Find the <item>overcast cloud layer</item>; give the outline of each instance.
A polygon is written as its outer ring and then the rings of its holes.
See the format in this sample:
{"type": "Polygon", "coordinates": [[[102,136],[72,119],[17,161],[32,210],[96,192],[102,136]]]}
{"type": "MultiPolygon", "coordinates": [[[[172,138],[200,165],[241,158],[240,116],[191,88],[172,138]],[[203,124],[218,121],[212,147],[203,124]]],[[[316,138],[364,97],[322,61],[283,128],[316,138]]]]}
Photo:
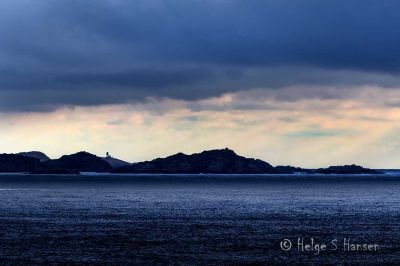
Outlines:
{"type": "Polygon", "coordinates": [[[50,111],[66,105],[75,106],[113,104],[143,101],[149,98],[164,98],[196,100],[219,96],[225,93],[258,89],[272,89],[276,90],[292,88],[291,100],[306,97],[298,87],[315,87],[313,94],[307,97],[326,97],[325,87],[335,87],[346,90],[369,85],[392,88],[400,87],[400,57],[400,2],[379,0],[348,1],[312,0],[248,0],[244,1],[226,0],[135,0],[62,1],[56,0],[6,0],[1,2],[0,15],[0,111],[50,111]]]}

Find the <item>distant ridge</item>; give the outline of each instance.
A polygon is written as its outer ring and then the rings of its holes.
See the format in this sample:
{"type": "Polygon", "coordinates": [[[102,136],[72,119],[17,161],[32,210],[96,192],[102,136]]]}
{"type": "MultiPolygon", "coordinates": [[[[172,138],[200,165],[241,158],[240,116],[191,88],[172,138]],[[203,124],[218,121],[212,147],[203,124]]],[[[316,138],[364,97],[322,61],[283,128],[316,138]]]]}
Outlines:
{"type": "Polygon", "coordinates": [[[383,174],[383,172],[371,169],[364,168],[360,166],[352,164],[352,165],[332,166],[331,166],[327,168],[321,168],[314,171],[315,173],[326,174],[383,174]]]}
{"type": "Polygon", "coordinates": [[[180,153],[164,158],[160,158],[150,161],[142,162],[118,168],[113,171],[116,173],[187,173],[222,173],[226,174],[239,173],[276,173],[273,166],[268,163],[261,160],[243,157],[238,155],[232,150],[227,148],[225,149],[204,151],[200,153],[196,153],[191,155],[180,153]]]}
{"type": "Polygon", "coordinates": [[[101,158],[87,152],[80,152],[70,155],[65,155],[58,159],[54,160],[49,160],[41,163],[40,167],[34,171],[34,173],[57,174],[76,174],[82,172],[111,172],[112,168],[110,165],[101,158]]]}
{"type": "Polygon", "coordinates": [[[107,157],[102,157],[101,159],[106,162],[113,168],[117,168],[127,166],[132,164],[125,161],[115,158],[109,156],[107,157]]]}
{"type": "Polygon", "coordinates": [[[51,159],[48,156],[42,152],[38,151],[32,151],[28,152],[21,152],[16,154],[22,155],[28,157],[39,159],[42,163],[43,162],[51,159]]]}
{"type": "Polygon", "coordinates": [[[58,159],[52,160],[47,157],[44,153],[35,151],[16,154],[0,154],[0,172],[27,172],[37,174],[78,174],[82,172],[109,173],[150,173],[173,174],[296,174],[300,173],[311,174],[384,174],[384,172],[366,168],[356,165],[331,166],[327,168],[313,169],[307,169],[291,166],[274,166],[264,161],[258,159],[248,158],[238,155],[231,149],[226,148],[200,152],[189,155],[180,153],[163,158],[159,158],[149,161],[135,163],[131,164],[127,162],[108,156],[103,158],[86,152],[80,152],[69,155],[65,155],[58,159]]]}

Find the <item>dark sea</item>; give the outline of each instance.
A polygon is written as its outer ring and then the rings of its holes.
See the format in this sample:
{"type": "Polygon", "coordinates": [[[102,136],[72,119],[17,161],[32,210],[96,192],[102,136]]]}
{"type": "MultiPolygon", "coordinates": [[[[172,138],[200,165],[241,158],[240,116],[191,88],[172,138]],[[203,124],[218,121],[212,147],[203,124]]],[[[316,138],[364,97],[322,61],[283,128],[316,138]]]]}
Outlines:
{"type": "Polygon", "coordinates": [[[400,175],[327,176],[243,175],[98,175],[60,176],[10,175],[2,174],[0,178],[0,264],[19,265],[41,264],[132,265],[285,265],[308,264],[355,265],[400,264],[400,175]]]}

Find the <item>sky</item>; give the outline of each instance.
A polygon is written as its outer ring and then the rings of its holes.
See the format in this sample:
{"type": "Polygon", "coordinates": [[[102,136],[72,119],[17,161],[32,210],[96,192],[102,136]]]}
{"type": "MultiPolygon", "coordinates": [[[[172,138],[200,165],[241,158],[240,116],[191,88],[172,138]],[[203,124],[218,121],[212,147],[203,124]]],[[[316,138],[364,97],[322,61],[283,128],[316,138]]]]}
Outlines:
{"type": "Polygon", "coordinates": [[[229,147],[241,155],[262,159],[274,165],[294,165],[304,167],[319,167],[353,163],[376,168],[400,168],[400,1],[384,0],[295,0],[93,0],[3,0],[0,9],[0,152],[11,153],[38,149],[53,158],[83,150],[102,156],[107,152],[116,157],[133,162],[168,156],[177,152],[192,153],[210,149],[229,147]]]}

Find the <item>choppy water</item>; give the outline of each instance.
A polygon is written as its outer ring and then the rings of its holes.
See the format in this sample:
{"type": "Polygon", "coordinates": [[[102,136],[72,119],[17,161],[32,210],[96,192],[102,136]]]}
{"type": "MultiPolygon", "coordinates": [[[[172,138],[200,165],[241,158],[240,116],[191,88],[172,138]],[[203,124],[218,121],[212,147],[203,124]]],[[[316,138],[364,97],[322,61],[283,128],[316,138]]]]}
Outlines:
{"type": "Polygon", "coordinates": [[[307,263],[358,264],[400,263],[400,176],[331,176],[327,177],[287,176],[210,176],[206,175],[178,176],[151,175],[139,176],[21,176],[0,175],[0,264],[148,264],[216,264],[220,265],[251,264],[284,264],[307,263]],[[379,251],[343,251],[343,238],[351,239],[352,243],[379,244],[379,251]],[[309,243],[313,237],[315,242],[328,244],[328,249],[319,253],[298,251],[297,238],[309,243]],[[280,244],[283,239],[288,239],[293,243],[290,251],[282,250],[280,244]],[[338,251],[329,244],[335,238],[338,242],[338,251]]]}

